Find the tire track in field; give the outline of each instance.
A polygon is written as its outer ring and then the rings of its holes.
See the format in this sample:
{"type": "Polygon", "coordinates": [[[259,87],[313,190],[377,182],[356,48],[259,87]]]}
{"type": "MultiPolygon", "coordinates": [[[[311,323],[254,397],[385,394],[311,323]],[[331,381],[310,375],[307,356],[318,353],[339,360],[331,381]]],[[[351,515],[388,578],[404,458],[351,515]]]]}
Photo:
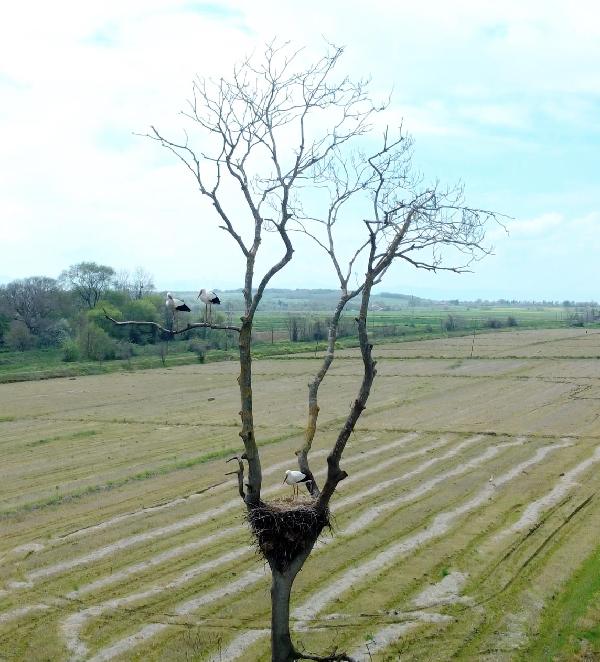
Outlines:
{"type": "Polygon", "coordinates": [[[596,463],[600,461],[600,446],[598,446],[592,456],[584,460],[561,476],[556,485],[546,494],[542,497],[530,503],[525,509],[518,521],[501,532],[496,536],[495,541],[498,541],[507,536],[520,531],[528,527],[533,527],[539,520],[542,512],[557,504],[571,489],[578,485],[577,478],[584,472],[596,463]]]}
{"type": "MultiPolygon", "coordinates": [[[[126,567],[108,576],[94,581],[66,595],[71,599],[78,599],[87,593],[124,580],[128,577],[173,559],[188,552],[197,550],[207,546],[214,542],[230,535],[247,533],[249,529],[243,524],[228,527],[208,536],[204,536],[197,540],[170,549],[151,558],[126,567]]],[[[441,438],[435,443],[429,446],[394,457],[380,463],[375,467],[370,467],[351,476],[352,480],[358,480],[403,461],[424,455],[449,443],[449,439],[441,438]]],[[[378,449],[380,453],[390,449],[387,444],[385,448],[378,449]]],[[[439,461],[451,456],[447,454],[434,461],[439,461]]],[[[326,470],[315,472],[315,475],[324,474],[326,470]]],[[[338,505],[346,505],[343,499],[338,505]]],[[[460,446],[464,447],[466,445],[464,441],[460,446]]],[[[430,467],[430,460],[426,465],[430,467]]],[[[359,457],[364,459],[364,454],[359,457]]],[[[239,506],[239,500],[235,501],[239,506]]],[[[455,455],[457,451],[450,454],[455,455]]]]}
{"type": "MultiPolygon", "coordinates": [[[[66,595],[67,599],[78,599],[82,595],[98,588],[102,588],[116,581],[121,581],[131,575],[158,564],[180,554],[183,546],[189,551],[203,547],[225,536],[235,533],[246,533],[247,529],[242,525],[235,525],[204,538],[167,551],[151,559],[129,566],[118,572],[96,581],[66,595]]],[[[357,473],[352,477],[356,480],[365,475],[369,475],[392,464],[424,454],[449,443],[450,436],[439,439],[432,445],[391,458],[386,461],[357,473]]],[[[415,433],[410,433],[400,439],[348,458],[351,461],[373,456],[403,446],[419,436],[415,433]]],[[[51,608],[50,604],[37,604],[22,608],[14,609],[3,613],[0,622],[14,620],[36,610],[51,608]]],[[[227,558],[223,557],[222,561],[216,563],[211,569],[227,562],[227,558]]],[[[32,585],[26,582],[20,582],[18,588],[32,585]]],[[[239,505],[239,499],[234,502],[239,505]]]]}
{"type": "MultiPolygon", "coordinates": [[[[72,532],[58,536],[48,543],[29,543],[37,545],[35,551],[40,551],[49,546],[55,546],[64,542],[90,535],[139,516],[162,511],[187,503],[192,499],[200,498],[202,494],[195,493],[184,497],[178,497],[165,503],[158,504],[127,513],[121,514],[99,523],[78,529],[72,532]]],[[[351,463],[359,459],[363,460],[388,450],[392,450],[409,443],[419,436],[416,432],[412,432],[405,435],[400,439],[350,456],[346,462],[351,463]]],[[[270,466],[263,471],[263,476],[269,476],[288,466],[291,460],[287,459],[270,466]]],[[[219,492],[231,489],[232,483],[218,484],[214,490],[219,492]]],[[[327,456],[328,450],[318,450],[311,453],[312,458],[327,456]]],[[[239,504],[239,499],[234,499],[224,505],[232,507],[239,504]]],[[[20,545],[9,553],[18,553],[25,545],[20,545]]],[[[374,440],[370,437],[369,441],[374,440]]]]}
{"type": "MultiPolygon", "coordinates": [[[[67,599],[78,599],[86,593],[125,579],[132,575],[171,559],[188,551],[193,551],[209,545],[225,536],[237,533],[246,533],[247,529],[242,524],[232,526],[200,539],[166,551],[151,559],[126,567],[120,571],[100,579],[67,594],[67,599]]],[[[391,458],[377,465],[356,473],[352,478],[357,481],[364,475],[369,475],[379,470],[401,461],[417,457],[449,443],[450,436],[439,439],[432,445],[391,458]]],[[[414,433],[410,433],[393,442],[354,455],[347,458],[349,463],[399,448],[409,443],[420,435],[414,433]]],[[[3,613],[10,620],[29,613],[30,609],[18,609],[11,610],[3,613]]],[[[9,584],[13,589],[30,588],[34,585],[32,580],[23,582],[13,582],[9,584]]],[[[228,502],[239,507],[239,498],[228,502]]],[[[264,492],[276,490],[277,486],[264,492]]],[[[73,567],[82,564],[77,562],[73,567]]],[[[39,606],[35,608],[41,608],[48,605],[39,606]]],[[[326,474],[324,470],[318,473],[326,474]]]]}
{"type": "MultiPolygon", "coordinates": [[[[184,616],[194,612],[200,607],[221,598],[231,595],[237,596],[248,587],[267,577],[266,570],[249,570],[237,580],[228,584],[225,588],[221,588],[180,604],[171,613],[176,616],[184,616]]],[[[132,648],[166,630],[171,625],[162,623],[154,623],[146,626],[133,635],[125,638],[98,652],[87,661],[90,662],[106,662],[116,656],[127,652],[132,648]]],[[[247,646],[250,642],[248,637],[246,637],[247,646]]]]}
{"type": "MultiPolygon", "coordinates": [[[[343,592],[348,590],[371,575],[379,573],[385,566],[414,551],[426,543],[447,533],[455,520],[480,506],[489,499],[493,499],[499,488],[515,478],[524,470],[542,461],[550,452],[571,445],[565,442],[542,447],[536,451],[532,457],[518,464],[511,469],[495,479],[495,487],[488,482],[475,496],[462,504],[435,516],[428,528],[410,536],[390,546],[371,559],[347,571],[323,589],[311,594],[307,600],[293,611],[292,618],[298,619],[294,629],[307,629],[309,621],[315,619],[320,612],[343,592]]],[[[374,637],[389,637],[389,632],[379,633],[374,637]]]]}
{"type": "Polygon", "coordinates": [[[167,583],[156,585],[140,592],[109,600],[99,605],[95,605],[79,611],[70,616],[63,622],[62,630],[68,649],[75,657],[87,654],[87,648],[78,637],[81,629],[90,618],[102,615],[105,611],[112,610],[158,595],[166,591],[177,589],[203,574],[207,573],[222,565],[238,559],[244,555],[249,554],[254,550],[250,547],[240,547],[209,561],[198,564],[188,569],[177,578],[167,583]]]}
{"type": "MultiPolygon", "coordinates": [[[[30,571],[27,575],[26,587],[31,587],[36,580],[59,574],[72,568],[99,560],[140,543],[146,542],[196,526],[240,507],[240,499],[237,497],[217,506],[166,525],[152,529],[148,531],[123,538],[86,554],[55,564],[30,571]]],[[[404,446],[417,437],[417,433],[411,433],[392,443],[354,455],[348,458],[348,464],[394,449],[404,446]]],[[[263,491],[265,495],[276,493],[281,489],[278,484],[263,491]]],[[[324,469],[314,475],[326,475],[326,469],[324,469]]],[[[361,477],[360,472],[354,475],[354,479],[361,477]]],[[[395,462],[398,458],[392,458],[389,462],[395,462]]]]}
{"type": "MultiPolygon", "coordinates": [[[[407,613],[400,613],[399,616],[404,616],[408,619],[403,622],[390,624],[379,630],[372,636],[371,641],[359,647],[352,652],[351,657],[358,662],[372,662],[372,658],[373,654],[378,653],[384,650],[408,632],[424,624],[437,623],[437,624],[450,622],[454,620],[451,616],[433,612],[409,612],[407,613]]],[[[219,662],[218,658],[212,658],[210,662],[219,662]]],[[[235,656],[227,659],[230,660],[236,660],[235,656]]]]}
{"type": "MultiPolygon", "coordinates": [[[[541,497],[531,502],[525,509],[522,516],[516,523],[507,526],[492,537],[492,541],[496,543],[513,534],[528,528],[532,531],[541,519],[543,514],[555,506],[566,496],[569,491],[580,484],[576,480],[581,474],[600,461],[600,446],[597,446],[592,455],[579,463],[565,473],[551,490],[541,497]]],[[[568,445],[568,438],[563,438],[563,442],[568,445]]],[[[373,637],[377,640],[380,634],[379,632],[373,637]]],[[[362,660],[361,656],[356,654],[357,660],[362,660]]],[[[400,632],[396,638],[400,637],[405,632],[400,632]]]]}
{"type": "MultiPolygon", "coordinates": [[[[192,580],[205,571],[212,570],[232,560],[232,553],[237,558],[254,550],[242,547],[209,562],[194,567],[186,571],[175,580],[166,584],[120,598],[112,599],[81,611],[68,618],[64,623],[63,631],[69,647],[76,659],[81,653],[84,646],[79,639],[79,633],[87,620],[124,605],[132,603],[180,586],[192,580]]],[[[423,455],[437,447],[449,443],[448,440],[438,440],[436,444],[407,453],[355,474],[356,479],[384,470],[393,463],[423,455]]],[[[114,574],[106,578],[103,578],[67,595],[67,597],[75,599],[94,588],[103,587],[113,582],[114,574]]],[[[434,459],[438,462],[457,454],[467,446],[479,441],[483,436],[479,435],[464,441],[440,457],[434,459]]],[[[120,574],[119,580],[131,574],[132,570],[138,571],[146,568],[151,561],[146,561],[124,569],[120,574]]],[[[246,532],[246,528],[240,525],[218,532],[215,536],[222,537],[234,532],[246,532]]],[[[406,476],[412,477],[430,467],[433,461],[429,460],[420,465],[420,467],[407,473],[406,476]]],[[[179,547],[158,556],[170,555],[179,547]]],[[[321,540],[321,546],[335,539],[321,540]]],[[[187,545],[199,545],[201,540],[187,545]]],[[[343,499],[337,506],[344,507],[343,499]]],[[[487,459],[488,450],[481,461],[487,459]]],[[[354,503],[354,496],[347,500],[354,503]]],[[[210,595],[218,596],[218,592],[214,592],[210,595]]],[[[370,487],[368,493],[372,493],[370,487]]],[[[419,495],[423,490],[419,489],[419,495]]]]}
{"type": "Polygon", "coordinates": [[[209,662],[222,662],[235,659],[241,655],[248,648],[254,643],[265,636],[270,636],[270,630],[259,629],[255,630],[249,630],[238,637],[214,656],[210,658],[209,662]]]}
{"type": "MultiPolygon", "coordinates": [[[[560,501],[570,489],[576,486],[575,478],[584,471],[600,460],[600,446],[597,446],[592,456],[582,461],[565,474],[559,485],[557,485],[544,496],[532,502],[526,509],[520,520],[515,524],[507,527],[491,538],[496,542],[517,531],[521,530],[527,526],[535,525],[544,511],[550,508],[560,501]]],[[[388,628],[384,628],[373,635],[376,641],[387,640],[386,647],[392,643],[406,632],[399,630],[395,638],[390,641],[388,628]]],[[[367,658],[359,654],[362,650],[363,654],[365,649],[361,647],[358,651],[356,656],[358,660],[366,660],[367,658]]],[[[569,446],[568,437],[562,441],[564,446],[569,446]]],[[[381,646],[376,649],[380,651],[385,647],[381,646]]],[[[417,627],[418,623],[414,623],[413,627],[417,627]]],[[[370,649],[373,653],[375,649],[370,649]]]]}
{"type": "MultiPolygon", "coordinates": [[[[108,653],[109,649],[113,650],[112,646],[102,651],[103,657],[98,657],[98,660],[111,659],[112,656],[130,649],[121,647],[126,646],[132,647],[151,638],[160,631],[164,629],[156,630],[152,626],[147,626],[135,634],[125,638],[116,644],[114,650],[119,652],[112,652],[110,657],[104,657],[108,653]]],[[[509,444],[501,444],[488,448],[478,457],[462,465],[463,473],[484,463],[488,460],[497,455],[500,451],[509,446],[522,445],[523,441],[516,441],[509,444]]],[[[315,547],[315,552],[330,544],[336,542],[347,535],[345,529],[335,538],[322,539],[315,547]]],[[[183,605],[179,605],[176,609],[177,615],[186,615],[195,610],[191,608],[197,602],[189,601],[183,605]]],[[[414,499],[424,495],[424,491],[420,485],[410,493],[404,496],[409,497],[410,494],[414,494],[414,499]]],[[[211,594],[211,601],[219,599],[230,593],[220,593],[214,590],[211,594]]],[[[464,448],[466,442],[473,444],[480,440],[482,436],[477,434],[477,436],[460,444],[464,448]]],[[[198,606],[202,606],[208,603],[203,595],[193,600],[198,601],[198,606]]],[[[455,455],[461,450],[456,447],[437,460],[443,459],[451,453],[455,455]]],[[[251,585],[255,583],[267,575],[264,574],[252,577],[251,585]]],[[[420,465],[423,467],[422,471],[431,466],[430,460],[420,465]]],[[[373,521],[373,517],[363,523],[366,529],[373,521]]],[[[454,468],[448,472],[443,472],[441,480],[446,473],[452,473],[452,475],[456,475],[454,468]]],[[[434,483],[430,483],[427,491],[431,490],[439,480],[434,483]]],[[[417,474],[416,470],[411,470],[407,475],[413,476],[417,474]]],[[[372,488],[368,488],[369,494],[372,494],[372,488]]],[[[350,500],[354,502],[354,494],[350,500]]],[[[221,590],[228,590],[228,586],[221,590]]],[[[342,505],[341,500],[338,505],[342,505]]],[[[250,587],[250,582],[246,587],[250,587]]],[[[399,481],[403,477],[399,477],[399,481]]],[[[70,635],[74,635],[73,631],[70,635]]]]}

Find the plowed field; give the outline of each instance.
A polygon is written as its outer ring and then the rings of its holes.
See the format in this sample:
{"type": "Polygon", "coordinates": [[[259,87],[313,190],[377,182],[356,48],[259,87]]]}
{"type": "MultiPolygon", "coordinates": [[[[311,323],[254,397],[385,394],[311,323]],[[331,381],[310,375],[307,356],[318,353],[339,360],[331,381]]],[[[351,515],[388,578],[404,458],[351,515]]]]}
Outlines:
{"type": "MultiPolygon", "coordinates": [[[[343,465],[349,474],[333,500],[334,532],[323,537],[294,585],[292,615],[296,641],[308,651],[346,650],[358,660],[476,660],[594,659],[599,653],[600,533],[600,332],[577,329],[503,332],[472,337],[377,346],[378,374],[370,402],[345,453],[343,465]]],[[[219,363],[161,370],[0,385],[0,660],[269,660],[269,577],[251,545],[236,487],[224,461],[239,446],[235,363],[219,363]]],[[[281,484],[284,469],[293,467],[305,417],[306,384],[319,362],[310,356],[254,363],[256,415],[265,479],[265,496],[285,496],[290,490],[281,484]]],[[[356,350],[344,350],[322,387],[321,414],[312,464],[323,476],[326,451],[354,396],[362,366],[356,350]]]]}

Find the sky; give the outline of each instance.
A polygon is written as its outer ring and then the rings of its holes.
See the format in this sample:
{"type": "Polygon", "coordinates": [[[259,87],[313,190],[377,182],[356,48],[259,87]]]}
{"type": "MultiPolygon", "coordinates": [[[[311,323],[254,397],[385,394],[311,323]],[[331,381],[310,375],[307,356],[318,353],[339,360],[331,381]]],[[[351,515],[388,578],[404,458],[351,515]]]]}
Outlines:
{"type": "MultiPolygon", "coordinates": [[[[0,41],[0,283],[33,275],[57,276],[70,265],[85,260],[108,264],[118,270],[141,266],[153,274],[157,288],[184,291],[201,287],[228,289],[242,286],[242,266],[231,240],[181,164],[157,144],[141,136],[152,124],[173,137],[182,135],[181,115],[195,76],[228,77],[235,63],[274,38],[304,47],[304,57],[317,59],[325,50],[325,40],[346,47],[340,70],[354,77],[370,77],[373,96],[383,98],[390,94],[389,123],[402,125],[415,139],[415,163],[430,181],[464,182],[468,204],[508,214],[507,229],[491,228],[488,238],[495,251],[467,274],[425,273],[403,264],[390,269],[380,289],[436,298],[600,300],[600,4],[590,1],[373,0],[368,3],[336,0],[199,2],[192,0],[105,0],[101,2],[19,0],[4,7],[0,41]]],[[[337,287],[337,281],[328,264],[303,250],[271,284],[280,288],[337,287]]],[[[263,248],[266,262],[279,254],[280,248],[268,240],[263,248]]]]}

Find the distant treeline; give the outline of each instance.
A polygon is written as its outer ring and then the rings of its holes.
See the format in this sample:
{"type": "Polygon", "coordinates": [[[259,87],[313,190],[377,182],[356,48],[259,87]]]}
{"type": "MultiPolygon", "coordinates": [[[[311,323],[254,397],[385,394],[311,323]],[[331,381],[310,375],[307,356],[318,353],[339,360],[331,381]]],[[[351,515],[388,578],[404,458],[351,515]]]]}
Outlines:
{"type": "MultiPolygon", "coordinates": [[[[36,276],[15,280],[0,287],[0,350],[22,352],[35,349],[63,349],[63,361],[127,359],[139,352],[143,345],[158,345],[158,353],[166,340],[187,344],[187,349],[197,354],[200,361],[207,349],[228,349],[237,341],[230,332],[211,329],[196,329],[173,337],[154,327],[128,326],[115,326],[106,316],[119,320],[153,321],[169,329],[173,321],[165,306],[165,294],[156,292],[152,275],[140,268],[132,272],[116,272],[112,267],[91,262],[81,262],[66,269],[58,279],[36,276]]],[[[266,306],[286,316],[285,331],[263,331],[261,340],[288,340],[295,342],[327,338],[327,319],[315,316],[286,313],[288,303],[279,296],[286,294],[288,300],[296,298],[310,307],[312,290],[297,290],[293,295],[287,290],[274,290],[265,299],[266,306]]],[[[243,309],[242,291],[231,291],[212,318],[215,323],[231,322],[239,317],[243,309]]],[[[180,324],[201,320],[204,310],[196,301],[194,293],[188,300],[193,312],[183,314],[180,324]]],[[[312,301],[315,309],[331,310],[325,300],[338,296],[336,290],[319,290],[312,301]]],[[[355,334],[354,322],[342,320],[339,337],[355,334]]]]}
{"type": "Polygon", "coordinates": [[[155,343],[159,339],[156,331],[137,327],[118,328],[105,318],[105,311],[114,318],[165,322],[164,296],[156,294],[152,276],[140,268],[132,272],[117,272],[111,267],[91,262],[84,262],[71,266],[56,279],[43,276],[37,276],[16,280],[0,287],[0,347],[11,350],[24,350],[62,347],[66,362],[81,359],[100,360],[114,358],[126,358],[132,354],[131,344],[155,343]]]}
{"type": "MultiPolygon", "coordinates": [[[[187,348],[201,360],[206,349],[229,349],[236,341],[232,333],[214,329],[197,329],[173,338],[155,328],[134,326],[118,327],[106,318],[105,313],[116,319],[158,322],[167,329],[172,322],[165,308],[165,294],[156,292],[152,275],[140,267],[131,272],[116,272],[112,267],[92,262],[81,262],[66,269],[58,279],[40,276],[16,280],[0,287],[0,351],[24,351],[34,349],[61,348],[64,361],[128,359],[146,345],[155,345],[160,353],[165,340],[188,343],[187,348]]],[[[434,301],[405,294],[383,292],[371,297],[370,328],[377,336],[386,337],[416,333],[451,332],[474,328],[498,328],[520,324],[517,314],[527,321],[532,310],[550,320],[547,310],[560,324],[581,325],[600,320],[599,306],[596,302],[490,300],[464,301],[434,301]]],[[[294,342],[321,341],[327,338],[329,317],[338,300],[339,292],[333,289],[273,289],[266,290],[256,322],[256,339],[267,342],[284,341],[294,342]]],[[[244,313],[242,289],[219,292],[223,303],[213,312],[213,321],[233,323],[244,313]]],[[[354,336],[356,332],[353,309],[359,302],[349,302],[347,315],[340,323],[338,338],[354,336]]],[[[196,300],[196,293],[181,293],[193,311],[185,314],[180,323],[202,319],[203,310],[196,300]]]]}

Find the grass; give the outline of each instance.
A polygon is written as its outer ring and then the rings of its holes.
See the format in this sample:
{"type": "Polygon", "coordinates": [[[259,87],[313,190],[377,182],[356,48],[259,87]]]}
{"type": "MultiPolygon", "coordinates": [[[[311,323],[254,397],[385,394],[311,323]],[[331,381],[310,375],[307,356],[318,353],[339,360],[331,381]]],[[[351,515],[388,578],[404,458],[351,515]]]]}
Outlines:
{"type": "MultiPolygon", "coordinates": [[[[134,482],[144,481],[178,471],[189,469],[217,460],[221,460],[239,454],[239,447],[226,447],[199,455],[148,469],[98,484],[90,485],[66,492],[59,492],[60,487],[56,486],[57,492],[50,497],[22,504],[17,507],[0,511],[0,519],[4,519],[28,512],[59,505],[110,490],[117,489],[134,482]]],[[[60,440],[84,438],[99,434],[95,429],[88,431],[81,431],[68,435],[58,435],[54,437],[42,439],[27,443],[26,447],[33,447],[60,440]]],[[[258,443],[260,448],[278,443],[297,435],[297,431],[292,433],[274,436],[266,439],[261,439],[258,443]]]]}
{"type": "Polygon", "coordinates": [[[540,627],[533,644],[522,656],[523,660],[543,659],[552,660],[574,660],[579,656],[583,659],[598,659],[600,655],[600,547],[598,547],[584,562],[553,600],[548,603],[544,611],[540,627]]]}
{"type": "MultiPolygon", "coordinates": [[[[474,660],[481,656],[533,660],[580,654],[580,640],[591,654],[598,653],[600,596],[600,550],[595,551],[600,523],[600,503],[595,501],[553,536],[575,504],[599,487],[598,463],[590,467],[572,488],[573,498],[531,529],[496,543],[496,534],[512,524],[529,503],[548,494],[566,470],[592,455],[600,440],[597,400],[562,400],[561,392],[599,379],[594,361],[569,362],[568,384],[532,379],[537,375],[562,375],[564,362],[533,354],[539,344],[557,354],[549,338],[558,336],[583,351],[600,337],[540,332],[534,335],[499,333],[485,337],[488,344],[522,356],[516,369],[488,361],[482,375],[477,362],[467,363],[457,384],[457,360],[440,361],[435,352],[461,350],[467,341],[458,337],[431,344],[430,357],[407,364],[378,356],[380,372],[372,396],[343,459],[349,474],[334,502],[334,541],[315,551],[294,585],[293,607],[307,602],[342,575],[367,564],[385,549],[431,530],[438,515],[457,509],[489,484],[490,473],[499,477],[557,438],[569,435],[573,444],[518,473],[479,507],[459,516],[446,533],[390,560],[379,571],[356,576],[351,587],[338,593],[307,631],[294,636],[310,651],[349,650],[367,642],[375,646],[382,628],[409,620],[413,597],[457,570],[469,577],[464,593],[473,603],[437,604],[429,610],[453,617],[439,624],[421,623],[391,644],[385,654],[373,653],[373,661],[404,659],[474,660]],[[368,510],[412,493],[416,496],[372,517],[362,533],[342,538],[343,529],[368,510]],[[525,615],[523,630],[529,648],[509,648],[512,624],[505,620],[513,613],[525,615]],[[459,467],[498,443],[499,455],[447,479],[439,475],[459,467]],[[398,441],[409,430],[419,435],[403,447],[363,459],[362,452],[398,441]],[[476,432],[482,438],[450,458],[440,456],[476,432]],[[344,507],[340,500],[379,485],[380,491],[344,507]],[[531,606],[547,600],[536,642],[539,613],[531,606]],[[397,455],[426,448],[427,452],[410,459],[397,455]],[[527,435],[527,442],[513,447],[505,443],[527,435]],[[541,586],[546,592],[531,599],[528,592],[541,586]],[[431,489],[424,490],[430,480],[442,477],[431,489]]],[[[2,441],[5,457],[3,487],[16,496],[12,515],[0,521],[0,612],[46,601],[52,607],[0,625],[0,658],[69,660],[63,627],[68,617],[105,602],[163,586],[189,572],[189,580],[89,618],[80,634],[91,655],[152,623],[169,624],[162,634],[123,654],[129,659],[180,661],[213,655],[242,633],[269,626],[268,578],[184,616],[175,616],[181,602],[217,591],[264,565],[251,551],[208,572],[193,574],[192,568],[248,545],[241,502],[223,513],[112,551],[110,555],[48,576],[31,586],[1,594],[10,581],[27,581],[30,573],[219,508],[236,499],[236,482],[224,460],[238,452],[236,366],[226,364],[86,380],[85,388],[63,381],[2,387],[5,410],[14,422],[2,441]],[[238,529],[203,547],[185,548],[236,525],[238,529]],[[45,543],[43,549],[13,551],[31,541],[45,543]],[[86,592],[91,583],[107,578],[115,581],[86,592]],[[117,581],[117,573],[153,561],[117,581]],[[85,592],[75,600],[64,597],[77,588],[85,592]],[[151,509],[177,499],[174,507],[151,509]],[[118,519],[104,529],[93,525],[118,519]],[[168,559],[157,561],[158,555],[173,552],[168,559]]],[[[306,386],[315,365],[281,353],[294,365],[266,359],[256,370],[255,403],[263,468],[295,461],[294,451],[305,421],[306,386]]],[[[327,450],[336,436],[360,380],[360,361],[346,361],[323,382],[316,451],[327,450]]],[[[240,658],[263,662],[268,659],[268,638],[263,638],[240,658]]],[[[265,476],[265,486],[284,494],[279,471],[265,476]]],[[[314,471],[326,468],[325,455],[314,456],[314,471]]],[[[311,357],[315,346],[302,349],[311,357]]]]}
{"type": "Polygon", "coordinates": [[[40,439],[24,444],[28,447],[35,447],[57,441],[86,438],[99,434],[99,430],[83,430],[67,435],[58,435],[50,437],[40,439]]]}
{"type": "MultiPolygon", "coordinates": [[[[538,305],[505,305],[440,305],[424,307],[406,307],[399,310],[373,311],[369,314],[368,328],[374,342],[396,342],[440,338],[448,338],[472,334],[474,327],[480,333],[487,331],[485,324],[490,318],[505,321],[510,316],[515,317],[520,328],[534,329],[549,328],[563,328],[568,325],[570,312],[561,308],[538,305]],[[458,328],[448,333],[443,326],[450,315],[457,320],[458,328]]],[[[0,383],[40,380],[62,377],[66,378],[89,375],[180,366],[198,363],[197,354],[188,351],[188,342],[170,342],[164,365],[154,345],[136,346],[136,355],[128,359],[119,359],[101,362],[84,360],[65,363],[61,349],[33,350],[22,352],[0,351],[0,383]]],[[[272,344],[264,335],[253,345],[254,358],[281,357],[324,349],[325,341],[292,342],[287,340],[277,340],[272,344]]],[[[319,320],[325,329],[328,317],[327,312],[309,311],[269,311],[259,313],[255,320],[254,330],[259,333],[271,332],[286,333],[290,314],[319,320]]],[[[212,349],[205,352],[203,362],[237,360],[236,346],[230,349],[212,349]]],[[[353,348],[358,346],[357,337],[343,337],[338,342],[339,348],[353,348]]],[[[349,310],[345,318],[351,319],[355,312],[349,310]]]]}

